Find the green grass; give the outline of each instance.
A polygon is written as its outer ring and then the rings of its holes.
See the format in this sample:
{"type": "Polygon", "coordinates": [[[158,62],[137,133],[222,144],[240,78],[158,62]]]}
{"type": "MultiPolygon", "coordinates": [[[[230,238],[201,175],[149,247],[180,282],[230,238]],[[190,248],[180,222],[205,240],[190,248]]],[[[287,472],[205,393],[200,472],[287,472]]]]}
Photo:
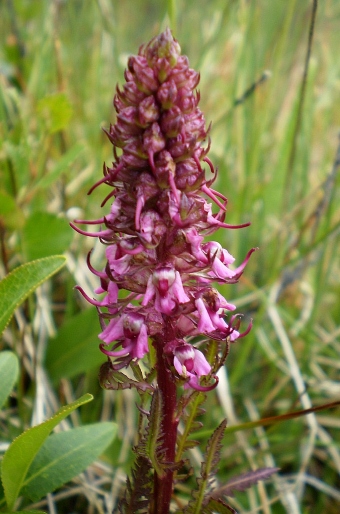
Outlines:
{"type": "MultiPolygon", "coordinates": [[[[340,257],[339,244],[340,214],[338,133],[340,125],[340,73],[339,44],[340,3],[336,0],[319,1],[304,98],[301,94],[313,2],[309,0],[263,0],[255,2],[224,0],[175,0],[171,23],[167,15],[168,3],[154,0],[82,0],[49,1],[11,0],[0,4],[0,32],[3,36],[0,51],[0,164],[1,192],[15,199],[8,216],[0,205],[2,276],[18,265],[35,258],[66,251],[69,268],[46,285],[20,310],[3,336],[2,348],[12,348],[20,354],[22,366],[16,408],[6,411],[9,423],[0,439],[8,441],[19,425],[22,429],[45,408],[48,413],[60,404],[89,392],[95,395],[95,405],[84,406],[79,417],[74,413],[73,424],[113,419],[119,423],[119,442],[106,453],[99,467],[94,467],[66,489],[59,491],[38,506],[54,512],[107,513],[123,485],[124,473],[129,469],[136,417],[135,399],[131,391],[102,393],[97,382],[97,369],[85,361],[82,373],[61,375],[57,383],[53,367],[53,385],[46,380],[49,370],[44,357],[50,340],[68,325],[75,314],[87,308],[72,288],[78,282],[88,291],[97,286],[86,271],[85,257],[92,243],[74,233],[69,237],[68,219],[74,217],[74,208],[80,208],[85,219],[100,217],[101,190],[88,197],[86,191],[101,176],[102,162],[111,163],[111,146],[100,129],[114,121],[112,100],[117,82],[122,85],[127,56],[169,24],[174,27],[183,52],[189,56],[191,66],[201,70],[201,108],[212,127],[210,157],[219,169],[218,189],[229,197],[228,223],[253,222],[249,229],[220,232],[218,237],[240,263],[250,247],[259,247],[239,284],[223,288],[223,294],[255,322],[251,334],[232,347],[217,394],[211,393],[204,427],[213,430],[225,416],[229,425],[339,400],[340,336],[340,257]],[[252,84],[259,80],[266,69],[271,73],[242,103],[234,104],[252,84]]],[[[219,477],[222,482],[236,473],[274,464],[282,469],[277,477],[229,500],[240,513],[337,513],[339,504],[340,442],[339,408],[265,428],[227,435],[219,477]]],[[[102,253],[96,247],[92,263],[100,263],[102,253]]]]}

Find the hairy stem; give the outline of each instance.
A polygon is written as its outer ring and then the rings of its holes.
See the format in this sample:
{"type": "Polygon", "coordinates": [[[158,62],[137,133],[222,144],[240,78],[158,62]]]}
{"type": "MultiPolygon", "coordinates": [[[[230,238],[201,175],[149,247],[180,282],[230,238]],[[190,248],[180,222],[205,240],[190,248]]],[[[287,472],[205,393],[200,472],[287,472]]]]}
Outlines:
{"type": "MultiPolygon", "coordinates": [[[[167,463],[174,463],[175,459],[177,432],[178,421],[175,416],[176,408],[176,386],[173,375],[166,365],[163,351],[164,341],[158,338],[153,341],[157,354],[157,381],[159,389],[162,395],[162,428],[164,435],[163,441],[164,455],[164,461],[167,463]]],[[[155,471],[154,482],[154,501],[152,502],[150,514],[169,514],[171,497],[173,488],[173,477],[174,473],[173,469],[167,469],[161,477],[155,471]]]]}

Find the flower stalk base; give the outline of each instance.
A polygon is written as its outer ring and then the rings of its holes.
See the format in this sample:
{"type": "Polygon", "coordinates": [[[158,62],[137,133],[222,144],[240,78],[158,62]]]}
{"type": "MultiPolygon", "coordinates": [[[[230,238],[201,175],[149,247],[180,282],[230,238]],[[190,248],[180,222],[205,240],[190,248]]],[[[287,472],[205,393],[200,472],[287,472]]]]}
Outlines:
{"type": "Polygon", "coordinates": [[[154,499],[150,514],[167,514],[170,508],[170,504],[173,487],[174,464],[175,462],[178,421],[175,416],[176,412],[176,404],[177,388],[173,374],[170,372],[164,358],[163,342],[159,339],[155,339],[153,343],[156,349],[157,361],[156,367],[158,387],[161,393],[162,402],[162,450],[164,461],[166,465],[162,477],[155,472],[154,479],[154,499]]]}

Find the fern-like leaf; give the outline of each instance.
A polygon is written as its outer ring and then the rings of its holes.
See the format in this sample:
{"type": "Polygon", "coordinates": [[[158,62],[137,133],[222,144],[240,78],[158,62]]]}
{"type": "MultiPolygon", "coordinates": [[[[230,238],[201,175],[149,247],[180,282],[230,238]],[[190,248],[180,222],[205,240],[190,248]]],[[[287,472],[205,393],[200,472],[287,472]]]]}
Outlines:
{"type": "Polygon", "coordinates": [[[207,445],[205,461],[202,463],[201,472],[201,476],[203,480],[208,480],[209,477],[217,473],[217,468],[220,458],[220,451],[222,447],[222,437],[223,439],[225,429],[227,425],[227,421],[223,420],[219,426],[214,432],[210,438],[207,445]]]}
{"type": "Polygon", "coordinates": [[[188,439],[189,435],[195,431],[201,428],[202,424],[196,420],[196,417],[204,413],[204,411],[201,407],[206,398],[206,394],[196,391],[190,395],[190,400],[183,405],[180,406],[181,410],[179,414],[183,425],[183,432],[178,434],[177,445],[176,462],[180,461],[185,450],[192,448],[198,445],[198,441],[188,439]]]}
{"type": "Polygon", "coordinates": [[[163,477],[167,466],[162,460],[164,449],[163,443],[164,435],[162,429],[162,396],[160,390],[156,389],[152,397],[150,408],[150,412],[148,415],[148,423],[145,429],[144,436],[135,450],[138,455],[141,455],[148,459],[159,477],[163,477]]]}
{"type": "Polygon", "coordinates": [[[260,480],[264,480],[268,479],[271,475],[277,472],[280,468],[273,468],[267,467],[252,471],[233,477],[226,484],[212,492],[211,497],[216,499],[222,496],[227,496],[234,497],[234,491],[244,491],[248,488],[255,484],[260,480]]]}
{"type": "Polygon", "coordinates": [[[210,498],[208,502],[202,509],[200,514],[237,514],[237,511],[234,509],[229,505],[220,499],[218,499],[210,498]]]}
{"type": "Polygon", "coordinates": [[[121,390],[135,388],[141,392],[150,391],[152,392],[154,388],[147,382],[143,380],[141,381],[136,381],[127,376],[121,372],[116,370],[112,368],[112,362],[106,362],[100,367],[99,377],[99,381],[102,388],[112,390],[121,390]]]}
{"type": "Polygon", "coordinates": [[[124,498],[119,503],[117,509],[119,510],[114,510],[113,513],[118,512],[121,514],[147,514],[149,509],[150,500],[152,495],[153,485],[153,476],[149,460],[142,456],[138,456],[136,460],[135,467],[132,471],[132,480],[127,479],[127,486],[124,498]]]}
{"type": "Polygon", "coordinates": [[[209,494],[210,482],[215,476],[220,458],[220,453],[222,446],[222,440],[227,423],[224,419],[217,429],[213,433],[208,442],[204,461],[201,466],[201,477],[197,479],[198,489],[192,493],[193,498],[184,510],[185,514],[201,514],[204,508],[208,505],[211,495],[209,494]]]}

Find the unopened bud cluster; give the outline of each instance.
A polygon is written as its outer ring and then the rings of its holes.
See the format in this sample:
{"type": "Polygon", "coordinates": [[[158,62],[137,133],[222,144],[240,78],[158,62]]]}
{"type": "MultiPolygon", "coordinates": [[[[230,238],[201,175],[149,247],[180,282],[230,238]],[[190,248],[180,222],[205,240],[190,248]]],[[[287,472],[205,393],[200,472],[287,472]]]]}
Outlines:
{"type": "Polygon", "coordinates": [[[100,278],[100,286],[95,292],[104,294],[102,301],[91,299],[81,290],[88,301],[99,307],[102,329],[99,337],[102,341],[101,350],[112,360],[115,370],[127,366],[131,361],[143,358],[149,350],[148,338],[164,341],[164,357],[174,375],[186,380],[186,387],[205,389],[200,384],[200,377],[209,374],[211,369],[202,352],[187,342],[193,336],[234,341],[240,337],[238,317],[232,316],[226,320],[226,312],[236,309],[213,287],[214,283],[235,283],[241,275],[252,251],[238,268],[231,269],[234,258],[216,242],[205,242],[205,236],[213,233],[219,228],[239,228],[224,223],[227,198],[210,188],[217,174],[207,155],[209,148],[204,116],[198,107],[199,94],[196,90],[200,75],[190,67],[186,56],[181,55],[179,44],[172,36],[170,30],[166,30],[129,59],[123,89],[118,89],[114,99],[118,121],[106,132],[114,148],[114,161],[111,167],[104,166],[104,176],[92,189],[105,182],[112,189],[102,204],[114,199],[109,212],[99,220],[75,220],[77,224],[97,224],[101,226],[97,232],[86,232],[73,225],[78,232],[100,239],[106,245],[106,265],[103,271],[94,270],[88,258],[89,269],[100,278]],[[131,292],[123,298],[118,297],[120,289],[131,292]],[[214,201],[216,214],[208,200],[214,201]]]}

